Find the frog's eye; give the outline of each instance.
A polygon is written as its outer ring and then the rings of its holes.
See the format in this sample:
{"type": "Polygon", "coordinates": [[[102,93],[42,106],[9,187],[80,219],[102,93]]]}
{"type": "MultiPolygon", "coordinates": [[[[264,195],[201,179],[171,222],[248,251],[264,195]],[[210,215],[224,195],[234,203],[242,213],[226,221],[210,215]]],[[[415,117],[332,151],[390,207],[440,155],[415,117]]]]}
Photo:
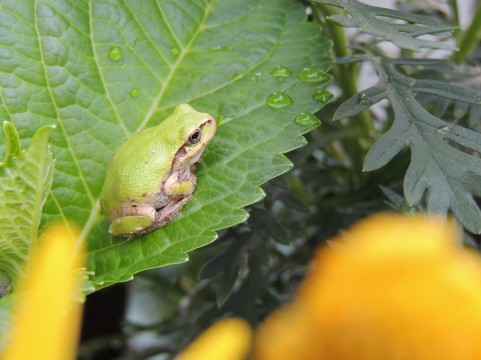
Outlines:
{"type": "Polygon", "coordinates": [[[194,144],[198,143],[201,140],[202,136],[202,132],[199,130],[201,129],[197,129],[191,133],[188,139],[188,141],[190,144],[194,144]]]}

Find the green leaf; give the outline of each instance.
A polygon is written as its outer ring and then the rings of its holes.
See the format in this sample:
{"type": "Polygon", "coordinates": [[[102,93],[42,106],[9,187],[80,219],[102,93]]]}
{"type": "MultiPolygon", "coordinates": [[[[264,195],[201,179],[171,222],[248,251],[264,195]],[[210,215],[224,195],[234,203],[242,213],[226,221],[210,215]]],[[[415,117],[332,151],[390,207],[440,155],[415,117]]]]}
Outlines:
{"type": "Polygon", "coordinates": [[[217,306],[220,307],[227,301],[232,294],[237,284],[237,280],[241,271],[240,265],[241,267],[240,259],[238,259],[233,262],[229,263],[222,275],[217,289],[217,294],[216,298],[217,302],[217,306]]]}
{"type": "Polygon", "coordinates": [[[0,162],[0,167],[4,166],[8,166],[9,162],[15,157],[19,156],[21,152],[22,148],[20,142],[19,136],[15,127],[11,122],[3,121],[3,126],[6,137],[6,146],[4,158],[4,162],[0,162]]]}
{"type": "Polygon", "coordinates": [[[423,65],[415,70],[415,72],[410,76],[423,79],[416,84],[417,98],[424,106],[430,106],[434,108],[433,114],[439,117],[448,116],[452,104],[452,116],[457,120],[466,122],[469,127],[479,132],[481,128],[479,121],[481,114],[481,97],[479,97],[481,88],[481,72],[478,67],[474,66],[457,64],[452,62],[439,60],[437,62],[430,64],[428,68],[423,65]],[[448,91],[443,91],[447,83],[448,91]]]}
{"type": "Polygon", "coordinates": [[[17,294],[8,294],[8,295],[0,299],[0,350],[4,350],[7,345],[11,335],[11,325],[14,320],[12,315],[12,307],[18,303],[19,297],[17,294]]]}
{"type": "MultiPolygon", "coordinates": [[[[427,208],[430,212],[445,214],[449,209],[470,232],[481,233],[481,211],[472,196],[481,196],[481,159],[477,156],[481,151],[481,133],[442,120],[429,113],[418,101],[415,95],[420,91],[434,93],[438,96],[474,104],[481,98],[481,91],[460,87],[459,85],[440,82],[436,88],[431,80],[410,77],[402,65],[418,66],[425,69],[434,64],[430,61],[416,60],[392,60],[378,55],[372,58],[381,79],[374,90],[370,89],[363,92],[380,94],[380,88],[383,84],[383,94],[391,103],[394,113],[394,121],[391,127],[370,149],[365,159],[364,166],[365,171],[375,170],[385,165],[407,145],[411,151],[411,162],[404,180],[404,194],[409,205],[417,205],[426,196],[427,208]]],[[[335,114],[334,118],[340,118],[340,114],[335,114]]]]}
{"type": "Polygon", "coordinates": [[[0,54],[0,83],[4,94],[0,101],[0,112],[16,124],[22,137],[31,137],[31,129],[53,121],[58,122],[58,130],[51,136],[52,149],[57,160],[52,191],[45,207],[44,222],[60,218],[74,219],[81,226],[88,239],[88,270],[94,273],[91,280],[98,288],[129,279],[138,271],[186,261],[187,252],[212,242],[216,237],[216,231],[244,221],[248,214],[241,208],[262,198],[264,194],[259,185],[290,169],[293,165],[281,154],[306,144],[302,135],[317,126],[318,122],[302,123],[293,121],[300,112],[315,112],[325,104],[315,100],[312,95],[325,86],[325,76],[303,82],[296,75],[306,67],[319,69],[321,74],[329,70],[332,61],[327,57],[330,44],[320,37],[315,25],[306,22],[303,6],[291,0],[253,0],[113,1],[77,1],[53,0],[46,2],[7,0],[0,4],[0,54]],[[197,170],[198,182],[194,198],[174,221],[158,231],[131,241],[112,237],[107,233],[108,221],[101,215],[98,198],[103,184],[106,167],[114,149],[135,132],[158,123],[179,103],[189,103],[198,110],[210,113],[222,120],[214,140],[209,145],[197,170]],[[284,92],[293,100],[290,106],[270,108],[265,103],[272,92],[284,92]],[[286,67],[283,76],[276,77],[270,73],[279,67],[286,67]]]}
{"type": "Polygon", "coordinates": [[[355,0],[310,0],[314,3],[326,4],[338,7],[348,12],[350,16],[338,15],[330,16],[329,19],[342,26],[347,27],[356,27],[362,32],[373,35],[383,40],[392,42],[402,48],[413,50],[420,48],[430,48],[454,50],[456,47],[448,43],[439,41],[439,39],[431,40],[418,37],[425,35],[430,35],[449,34],[457,28],[455,27],[446,25],[433,17],[384,8],[367,5],[355,0]]]}
{"type": "Polygon", "coordinates": [[[339,106],[334,115],[333,120],[338,120],[356,115],[365,110],[369,108],[386,97],[385,89],[386,85],[382,80],[375,86],[367,89],[358,94],[357,94],[346,101],[339,106]]]}
{"type": "MultiPolygon", "coordinates": [[[[17,153],[15,157],[10,156],[7,165],[0,166],[0,198],[2,199],[0,209],[0,260],[0,270],[8,276],[10,282],[14,285],[27,260],[32,246],[37,238],[37,233],[40,222],[42,210],[52,183],[53,169],[53,159],[48,145],[48,141],[52,126],[47,125],[38,130],[31,141],[28,150],[20,151],[10,151],[10,154],[17,153]]],[[[14,126],[10,123],[4,127],[11,143],[19,144],[19,140],[14,126]]],[[[2,284],[6,281],[2,277],[2,284]]],[[[19,149],[18,145],[12,147],[19,149]]]]}

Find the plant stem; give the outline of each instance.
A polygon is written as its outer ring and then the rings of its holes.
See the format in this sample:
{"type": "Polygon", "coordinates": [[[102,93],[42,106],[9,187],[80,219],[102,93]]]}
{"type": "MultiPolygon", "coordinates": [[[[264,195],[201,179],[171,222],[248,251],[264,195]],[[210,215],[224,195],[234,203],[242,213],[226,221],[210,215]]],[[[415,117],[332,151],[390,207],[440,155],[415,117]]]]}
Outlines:
{"type": "MultiPolygon", "coordinates": [[[[346,149],[356,170],[361,171],[364,157],[367,150],[366,143],[372,143],[366,140],[371,138],[375,131],[371,118],[367,112],[362,112],[348,120],[348,128],[355,129],[361,134],[355,142],[343,143],[346,149]]],[[[345,57],[351,55],[348,39],[344,30],[338,26],[333,26],[323,19],[336,13],[333,7],[320,4],[313,4],[314,14],[316,18],[324,27],[325,32],[327,33],[333,44],[333,50],[335,58],[345,57]]],[[[344,101],[355,95],[359,92],[356,81],[358,73],[359,64],[355,63],[350,63],[340,66],[336,64],[332,70],[333,74],[342,90],[342,97],[344,101]]]]}
{"type": "Polygon", "coordinates": [[[459,50],[453,54],[452,59],[457,62],[461,63],[466,61],[466,58],[476,45],[481,37],[481,2],[477,7],[470,25],[464,33],[458,38],[459,50]]]}
{"type": "Polygon", "coordinates": [[[448,0],[448,2],[453,13],[453,16],[454,24],[457,28],[457,30],[455,32],[458,37],[459,37],[460,33],[460,21],[458,8],[457,4],[457,0],[448,0]]]}

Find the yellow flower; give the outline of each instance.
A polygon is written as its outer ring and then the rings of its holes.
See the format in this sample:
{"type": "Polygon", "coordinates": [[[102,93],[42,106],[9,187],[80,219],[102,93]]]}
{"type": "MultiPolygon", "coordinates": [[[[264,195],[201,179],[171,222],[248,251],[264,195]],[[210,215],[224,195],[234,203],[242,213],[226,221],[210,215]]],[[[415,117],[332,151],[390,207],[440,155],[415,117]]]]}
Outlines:
{"type": "Polygon", "coordinates": [[[20,282],[18,290],[19,302],[14,310],[11,337],[6,345],[5,353],[1,359],[8,360],[42,359],[57,360],[74,359],[80,325],[81,305],[75,298],[79,295],[81,281],[79,269],[85,266],[84,251],[79,241],[79,231],[71,225],[58,223],[48,227],[39,239],[38,246],[33,255],[25,276],[20,282]]]}
{"type": "Polygon", "coordinates": [[[313,261],[312,266],[295,299],[291,304],[275,313],[261,326],[257,334],[254,352],[256,360],[310,359],[335,360],[481,360],[481,261],[478,255],[462,248],[458,242],[459,235],[453,223],[427,217],[381,214],[359,223],[334,240],[342,245],[335,248],[322,247],[313,261]]]}
{"type": "Polygon", "coordinates": [[[250,347],[252,332],[250,326],[243,320],[239,318],[231,318],[219,321],[205,331],[178,356],[175,360],[241,360],[245,359],[250,347]]]}

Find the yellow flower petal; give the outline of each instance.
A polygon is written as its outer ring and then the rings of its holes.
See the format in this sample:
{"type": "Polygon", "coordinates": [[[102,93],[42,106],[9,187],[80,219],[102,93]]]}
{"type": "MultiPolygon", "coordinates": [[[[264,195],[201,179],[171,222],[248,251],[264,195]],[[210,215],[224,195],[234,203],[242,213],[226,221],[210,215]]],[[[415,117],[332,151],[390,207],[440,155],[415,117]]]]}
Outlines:
{"type": "Polygon", "coordinates": [[[335,248],[323,247],[317,254],[311,268],[293,303],[271,316],[261,327],[256,337],[255,360],[285,359],[366,360],[376,359],[389,360],[481,360],[481,261],[478,255],[462,248],[458,243],[458,232],[452,223],[427,217],[384,214],[362,221],[334,240],[346,244],[335,248]]]}
{"type": "Polygon", "coordinates": [[[179,360],[241,360],[245,359],[249,351],[252,333],[251,329],[247,322],[239,318],[231,318],[222,320],[214,324],[203,333],[180,354],[176,359],[179,360]]]}
{"type": "Polygon", "coordinates": [[[58,223],[49,226],[39,239],[38,246],[31,259],[25,278],[20,281],[18,292],[21,297],[17,306],[14,310],[12,337],[8,344],[3,359],[8,360],[42,359],[57,360],[74,359],[80,324],[80,318],[82,306],[75,299],[81,288],[81,279],[79,275],[79,268],[84,267],[85,262],[83,249],[79,243],[79,231],[71,225],[58,223]]]}

